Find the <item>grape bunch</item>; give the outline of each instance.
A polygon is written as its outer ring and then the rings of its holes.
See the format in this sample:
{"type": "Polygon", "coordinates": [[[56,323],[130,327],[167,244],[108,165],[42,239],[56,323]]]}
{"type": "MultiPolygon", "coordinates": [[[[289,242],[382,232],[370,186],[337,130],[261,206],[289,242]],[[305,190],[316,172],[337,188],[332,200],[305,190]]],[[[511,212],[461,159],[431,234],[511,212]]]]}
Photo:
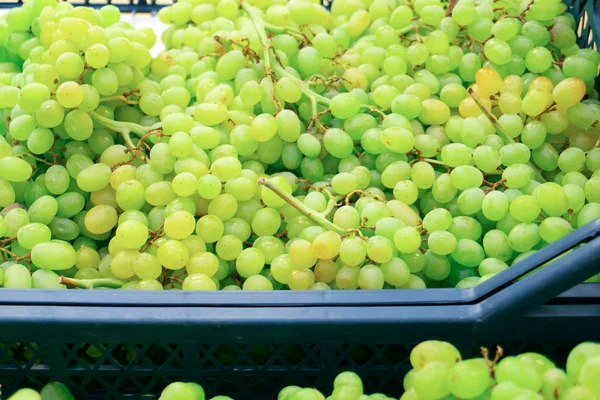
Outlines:
{"type": "MultiPolygon", "coordinates": [[[[399,400],[592,400],[600,398],[600,344],[588,342],[576,346],[568,356],[566,371],[556,368],[555,364],[542,354],[536,353],[528,353],[502,358],[502,349],[498,347],[495,359],[489,360],[487,349],[482,349],[483,357],[462,360],[459,351],[450,343],[438,341],[425,341],[416,346],[410,354],[410,361],[413,368],[405,375],[403,383],[405,391],[399,400]]],[[[354,372],[342,372],[335,378],[331,395],[326,397],[316,389],[289,386],[280,391],[277,400],[391,400],[392,398],[380,393],[368,395],[363,393],[363,384],[360,377],[354,372]]]]}
{"type": "Polygon", "coordinates": [[[566,371],[558,368],[544,355],[537,353],[526,353],[502,358],[502,349],[498,347],[494,360],[489,360],[487,349],[482,349],[483,357],[463,360],[455,347],[448,343],[437,341],[427,341],[419,344],[411,351],[410,360],[413,368],[404,378],[404,393],[400,400],[472,399],[483,400],[579,400],[600,398],[600,366],[600,345],[596,343],[581,343],[570,352],[566,365],[566,371]]]}
{"type": "Polygon", "coordinates": [[[600,103],[594,87],[600,54],[576,45],[575,20],[557,0],[516,1],[462,0],[447,12],[438,0],[335,0],[330,11],[310,0],[183,0],[160,10],[157,18],[170,25],[161,38],[167,48],[153,59],[149,51],[156,41],[153,31],[120,22],[118,9],[110,5],[96,10],[48,0],[32,0],[2,17],[0,106],[7,120],[0,139],[0,250],[5,260],[0,269],[0,280],[6,288],[115,288],[145,290],[300,290],[473,287],[600,216],[600,103]]]}

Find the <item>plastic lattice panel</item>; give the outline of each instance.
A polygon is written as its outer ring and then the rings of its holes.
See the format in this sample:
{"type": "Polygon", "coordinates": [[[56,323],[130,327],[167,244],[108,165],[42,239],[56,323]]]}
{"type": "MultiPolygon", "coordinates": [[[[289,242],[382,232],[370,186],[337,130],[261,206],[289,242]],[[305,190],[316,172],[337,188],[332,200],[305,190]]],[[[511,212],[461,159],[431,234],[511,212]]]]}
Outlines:
{"type": "Polygon", "coordinates": [[[22,344],[0,345],[0,382],[7,393],[24,386],[38,388],[53,380],[60,381],[71,387],[77,398],[118,398],[134,395],[156,395],[169,383],[177,380],[195,381],[203,385],[209,394],[226,394],[240,398],[259,393],[268,396],[288,384],[311,386],[316,384],[322,371],[323,359],[320,346],[293,344],[152,344],[79,343],[36,344],[22,344]]]}
{"type": "MultiPolygon", "coordinates": [[[[360,374],[369,393],[381,392],[398,397],[402,391],[402,379],[410,367],[410,352],[417,343],[391,344],[353,344],[331,343],[309,344],[187,344],[44,343],[17,343],[8,345],[0,345],[0,382],[6,394],[20,387],[39,388],[49,381],[58,380],[69,386],[78,399],[130,398],[145,395],[152,397],[158,395],[167,384],[177,380],[198,382],[204,386],[209,396],[223,394],[239,399],[251,399],[272,397],[285,385],[311,386],[329,392],[334,376],[341,371],[352,370],[360,374]]],[[[570,350],[575,346],[575,342],[555,341],[486,343],[493,356],[496,345],[503,347],[505,356],[531,351],[543,353],[562,366],[570,350]]],[[[459,346],[464,358],[476,357],[481,354],[480,346],[469,345],[459,346]]]]}

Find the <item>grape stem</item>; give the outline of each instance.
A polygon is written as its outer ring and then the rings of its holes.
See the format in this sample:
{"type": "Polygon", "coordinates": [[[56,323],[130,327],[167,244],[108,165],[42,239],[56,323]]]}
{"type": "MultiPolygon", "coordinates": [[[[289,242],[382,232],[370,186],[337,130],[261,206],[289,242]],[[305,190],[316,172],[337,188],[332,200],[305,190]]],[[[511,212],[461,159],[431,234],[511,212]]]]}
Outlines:
{"type": "Polygon", "coordinates": [[[488,111],[485,106],[481,98],[472,88],[468,88],[468,93],[475,102],[482,112],[494,126],[498,134],[503,140],[506,144],[510,143],[514,143],[514,140],[508,135],[504,129],[498,122],[495,116],[488,111]]]}
{"type": "Polygon", "coordinates": [[[85,279],[77,279],[69,278],[64,276],[60,276],[59,283],[65,285],[82,289],[109,288],[120,288],[128,281],[109,278],[85,279]]]}
{"type": "Polygon", "coordinates": [[[94,111],[88,112],[92,118],[107,128],[120,133],[122,132],[133,133],[141,137],[148,133],[148,128],[134,123],[129,122],[115,121],[107,118],[94,111]]]}
{"type": "Polygon", "coordinates": [[[270,76],[272,75],[272,70],[270,60],[270,55],[269,51],[271,47],[271,43],[269,39],[266,34],[266,30],[265,23],[260,16],[257,15],[250,5],[243,1],[241,3],[241,8],[247,13],[253,24],[264,49],[264,61],[265,73],[270,76]]]}
{"type": "Polygon", "coordinates": [[[339,196],[337,197],[333,195],[330,191],[325,189],[324,192],[326,192],[329,198],[326,209],[322,212],[319,214],[326,218],[333,210],[341,198],[339,196]]]}
{"type": "Polygon", "coordinates": [[[417,158],[413,160],[412,160],[410,164],[412,164],[418,162],[425,162],[430,164],[434,164],[444,166],[450,168],[447,164],[442,161],[437,160],[429,158],[417,158]]]}
{"type": "Polygon", "coordinates": [[[258,182],[261,185],[271,190],[280,197],[307,217],[318,224],[325,228],[335,232],[343,236],[349,232],[328,220],[324,215],[313,210],[307,207],[301,202],[289,194],[285,192],[278,187],[271,181],[265,178],[260,178],[258,182]]]}
{"type": "Polygon", "coordinates": [[[500,180],[494,183],[492,183],[485,181],[485,183],[490,185],[490,187],[488,189],[484,190],[484,193],[488,193],[492,191],[494,191],[500,186],[505,186],[506,179],[505,178],[501,178],[500,180]]]}
{"type": "Polygon", "coordinates": [[[525,15],[526,17],[526,15],[533,5],[535,1],[536,0],[530,0],[519,16],[518,18],[524,23],[526,22],[525,15]]]}
{"type": "Polygon", "coordinates": [[[133,105],[138,104],[138,101],[132,100],[127,99],[126,97],[121,95],[116,95],[118,96],[112,96],[106,97],[99,99],[100,103],[105,102],[116,101],[120,101],[130,105],[133,105]]]}
{"type": "Polygon", "coordinates": [[[309,44],[311,43],[306,34],[294,29],[287,27],[280,27],[269,23],[263,20],[263,24],[266,31],[277,34],[288,34],[300,40],[304,43],[309,44]]]}
{"type": "Polygon", "coordinates": [[[149,129],[138,124],[129,122],[115,121],[105,117],[94,111],[88,113],[94,120],[109,129],[120,133],[130,150],[135,151],[136,157],[144,159],[136,150],[140,147],[135,146],[130,137],[130,133],[134,133],[142,138],[147,134],[149,129]]]}
{"type": "MultiPolygon", "coordinates": [[[[267,30],[271,28],[259,15],[257,15],[250,5],[243,0],[240,7],[246,12],[253,24],[264,49],[264,65],[266,75],[271,77],[274,75],[280,78],[285,77],[294,80],[299,84],[302,91],[310,100],[312,113],[314,116],[317,112],[317,103],[321,103],[329,107],[331,103],[330,99],[317,93],[311,89],[310,84],[298,78],[290,73],[282,66],[277,63],[271,63],[271,58],[270,51],[272,47],[271,42],[266,33],[267,30]]],[[[361,108],[365,108],[373,112],[373,107],[365,104],[361,104],[361,108]]],[[[278,31],[290,32],[285,28],[276,27],[278,32],[270,30],[275,33],[281,33],[278,31]]]]}
{"type": "Polygon", "coordinates": [[[16,259],[18,259],[19,256],[11,251],[4,247],[0,247],[0,251],[16,259]]]}
{"type": "Polygon", "coordinates": [[[21,158],[25,157],[29,157],[35,160],[46,164],[51,166],[56,164],[49,161],[36,156],[30,153],[23,153],[17,156],[17,157],[21,158]]]}

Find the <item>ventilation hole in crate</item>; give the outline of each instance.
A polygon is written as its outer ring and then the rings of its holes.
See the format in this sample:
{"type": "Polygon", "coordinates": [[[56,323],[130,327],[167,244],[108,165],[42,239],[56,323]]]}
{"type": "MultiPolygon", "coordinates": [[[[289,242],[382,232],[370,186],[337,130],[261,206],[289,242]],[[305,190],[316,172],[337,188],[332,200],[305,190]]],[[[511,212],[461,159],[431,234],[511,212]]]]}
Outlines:
{"type": "Polygon", "coordinates": [[[149,357],[152,345],[129,344],[127,347],[127,355],[128,367],[133,369],[142,370],[152,368],[157,366],[149,357]]]}
{"type": "Polygon", "coordinates": [[[31,369],[35,367],[45,367],[47,362],[47,354],[44,346],[36,343],[15,343],[11,344],[0,344],[0,366],[8,366],[26,369],[31,369]]]}
{"type": "Polygon", "coordinates": [[[394,344],[390,345],[386,352],[386,357],[388,361],[392,364],[410,364],[410,353],[416,344],[412,345],[406,345],[394,344]]]}
{"type": "Polygon", "coordinates": [[[236,360],[238,350],[234,346],[227,344],[213,346],[212,350],[214,358],[206,361],[211,363],[217,366],[228,366],[233,365],[236,360]]]}
{"type": "Polygon", "coordinates": [[[127,363],[127,350],[125,345],[119,344],[112,344],[95,343],[91,344],[72,344],[74,351],[71,351],[68,355],[67,365],[71,367],[81,367],[91,369],[96,369],[100,368],[107,369],[122,369],[127,363]]]}
{"type": "Polygon", "coordinates": [[[221,361],[216,355],[215,353],[219,350],[220,346],[210,345],[200,345],[199,349],[195,347],[187,350],[192,352],[195,360],[193,367],[197,369],[200,369],[205,371],[210,370],[217,370],[224,369],[225,365],[221,361]]]}
{"type": "Polygon", "coordinates": [[[179,370],[184,368],[184,363],[183,348],[181,345],[171,344],[155,344],[148,349],[146,354],[148,361],[154,366],[158,366],[162,369],[175,369],[179,370]]]}
{"type": "Polygon", "coordinates": [[[375,353],[373,349],[370,345],[365,345],[361,344],[359,345],[353,344],[351,345],[342,345],[337,348],[336,355],[338,367],[343,368],[356,368],[365,364],[372,358],[375,353]]]}
{"type": "Polygon", "coordinates": [[[318,346],[312,345],[280,344],[273,345],[269,344],[266,345],[259,345],[260,347],[253,346],[253,350],[249,353],[252,357],[252,351],[262,351],[261,356],[268,354],[268,359],[260,359],[250,358],[254,361],[265,361],[261,363],[257,363],[257,366],[269,369],[285,369],[302,367],[303,368],[317,368],[319,364],[319,350],[318,346]]]}
{"type": "Polygon", "coordinates": [[[387,368],[393,368],[400,366],[409,365],[410,352],[415,345],[400,345],[378,344],[366,345],[363,344],[359,345],[342,345],[338,347],[336,353],[337,367],[342,368],[352,368],[356,367],[360,368],[375,367],[381,366],[387,368]]]}

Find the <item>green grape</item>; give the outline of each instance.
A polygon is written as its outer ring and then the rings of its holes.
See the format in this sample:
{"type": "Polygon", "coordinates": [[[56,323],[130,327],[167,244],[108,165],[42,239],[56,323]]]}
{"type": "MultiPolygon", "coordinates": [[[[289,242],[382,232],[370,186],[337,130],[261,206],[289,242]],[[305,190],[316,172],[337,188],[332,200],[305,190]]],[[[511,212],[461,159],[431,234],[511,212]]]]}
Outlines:
{"type": "Polygon", "coordinates": [[[540,241],[539,226],[533,223],[522,223],[515,226],[510,232],[508,236],[510,247],[514,250],[521,253],[531,250],[540,241]]]}
{"type": "MultiPolygon", "coordinates": [[[[330,107],[332,115],[338,118],[342,119],[346,119],[355,115],[359,111],[360,107],[360,99],[355,95],[351,93],[341,93],[334,97],[331,101],[330,107]]],[[[305,48],[300,51],[307,49],[311,48],[305,48]]]]}
{"type": "MultiPolygon", "coordinates": [[[[10,182],[22,182],[27,180],[31,177],[33,172],[31,167],[29,163],[22,159],[14,156],[7,156],[0,159],[0,178],[4,179],[10,182]]],[[[46,182],[48,182],[48,171],[46,177],[46,182]]]]}
{"type": "Polygon", "coordinates": [[[457,204],[458,208],[463,214],[468,215],[472,215],[476,214],[481,210],[485,195],[484,191],[477,187],[472,187],[465,190],[458,196],[457,200],[457,204]]]}
{"type": "Polygon", "coordinates": [[[356,266],[361,264],[364,262],[367,255],[367,243],[360,238],[356,237],[350,237],[343,240],[340,245],[339,255],[341,260],[347,265],[352,266],[356,266]]]}
{"type": "Polygon", "coordinates": [[[88,47],[85,52],[85,62],[91,67],[96,69],[103,68],[107,66],[110,60],[110,53],[109,49],[103,44],[94,44],[88,47]]]}
{"type": "Polygon", "coordinates": [[[413,388],[419,397],[428,398],[441,398],[449,394],[450,391],[446,383],[446,380],[449,374],[450,365],[444,362],[431,362],[426,364],[414,373],[413,388]]]}
{"type": "Polygon", "coordinates": [[[371,264],[367,264],[361,268],[358,277],[358,284],[360,289],[367,290],[383,289],[385,281],[385,277],[384,273],[378,266],[371,264]]]}
{"type": "Polygon", "coordinates": [[[85,63],[83,59],[77,54],[69,52],[65,52],[59,56],[56,60],[55,68],[58,74],[64,78],[69,79],[73,79],[79,77],[83,72],[85,63]]]}
{"type": "Polygon", "coordinates": [[[408,205],[413,204],[417,200],[418,196],[418,188],[411,180],[406,180],[397,182],[393,190],[394,199],[399,200],[408,205]]]}
{"type": "Polygon", "coordinates": [[[351,137],[347,133],[340,129],[333,128],[326,131],[323,137],[323,144],[325,148],[329,153],[335,157],[342,159],[352,154],[354,147],[351,137]]]}
{"type": "Polygon", "coordinates": [[[17,240],[21,246],[27,249],[32,249],[36,244],[40,243],[49,242],[51,238],[51,233],[50,229],[46,226],[40,223],[29,223],[19,228],[17,232],[17,240]]]}
{"type": "Polygon", "coordinates": [[[454,250],[450,256],[458,263],[464,266],[471,267],[478,267],[485,257],[484,250],[480,244],[473,240],[467,239],[460,239],[456,245],[454,250]]]}
{"type": "Polygon", "coordinates": [[[528,51],[525,59],[525,63],[528,70],[535,73],[541,73],[545,71],[552,65],[553,59],[552,55],[549,50],[544,47],[537,47],[528,51]]]}
{"type": "Polygon", "coordinates": [[[339,254],[341,244],[341,240],[338,234],[330,231],[326,231],[318,235],[312,242],[312,249],[317,258],[322,259],[330,259],[334,257],[339,254]]]}
{"type": "Polygon", "coordinates": [[[531,196],[526,195],[522,195],[513,199],[510,204],[510,213],[513,218],[520,222],[532,222],[537,219],[541,211],[541,208],[536,199],[531,196]]]}
{"type": "Polygon", "coordinates": [[[452,218],[451,213],[447,210],[443,208],[439,208],[433,210],[428,213],[423,220],[423,226],[429,233],[437,231],[445,231],[451,226],[452,222],[452,218]]]}
{"type": "Polygon", "coordinates": [[[452,223],[448,230],[451,233],[458,239],[463,239],[480,240],[482,232],[482,227],[480,223],[476,220],[472,218],[464,216],[460,216],[452,218],[452,223]]]}
{"type": "Polygon", "coordinates": [[[483,175],[480,170],[474,167],[465,165],[460,165],[452,170],[450,174],[451,179],[453,184],[457,189],[461,190],[465,190],[471,188],[478,188],[483,182],[483,175]]]}
{"type": "Polygon", "coordinates": [[[450,275],[451,269],[451,264],[449,259],[444,255],[435,254],[433,251],[429,250],[425,252],[425,258],[426,262],[423,271],[424,276],[427,278],[434,281],[442,281],[446,279],[450,275]]]}
{"type": "Polygon", "coordinates": [[[522,388],[536,391],[540,390],[542,385],[541,376],[534,370],[526,367],[528,366],[516,357],[509,356],[502,359],[495,368],[496,376],[496,380],[500,383],[510,382],[516,384],[522,388]]]}
{"type": "Polygon", "coordinates": [[[31,222],[35,222],[40,223],[45,225],[49,224],[56,215],[58,211],[58,202],[53,196],[44,195],[35,200],[31,205],[28,210],[28,212],[31,222]]]}
{"type": "Polygon", "coordinates": [[[509,209],[509,201],[507,197],[501,192],[493,191],[486,194],[482,204],[482,212],[484,216],[490,220],[494,221],[498,221],[504,217],[508,213],[509,209]]]}
{"type": "Polygon", "coordinates": [[[484,359],[478,358],[464,361],[453,365],[448,374],[448,387],[453,395],[463,398],[475,398],[485,392],[488,386],[490,377],[490,371],[484,359]]]}
{"type": "Polygon", "coordinates": [[[417,96],[413,94],[406,93],[398,95],[394,98],[391,104],[391,109],[393,113],[399,114],[409,119],[414,119],[421,113],[422,109],[422,103],[421,99],[417,96]]]}
{"type": "Polygon", "coordinates": [[[451,233],[446,231],[438,230],[430,234],[427,242],[430,250],[434,253],[440,255],[447,255],[451,253],[455,250],[457,245],[457,241],[455,237],[451,233]]]}
{"type": "Polygon", "coordinates": [[[567,210],[568,205],[567,201],[567,197],[564,191],[560,185],[553,183],[545,183],[540,185],[536,188],[534,197],[536,198],[546,216],[557,217],[562,216],[567,210]]]}
{"type": "Polygon", "coordinates": [[[550,217],[545,219],[540,223],[539,230],[540,236],[544,241],[548,243],[552,243],[558,240],[572,232],[573,228],[569,222],[561,218],[555,217],[550,217]]]}
{"type": "Polygon", "coordinates": [[[74,266],[76,262],[76,252],[70,244],[59,240],[52,240],[54,241],[40,242],[34,245],[31,250],[31,259],[33,264],[42,269],[57,270],[63,270],[68,269],[74,266]]]}
{"type": "Polygon", "coordinates": [[[177,240],[167,240],[159,245],[157,252],[157,256],[160,262],[166,269],[173,270],[177,270],[183,268],[187,263],[190,257],[188,248],[181,242],[177,240]]]}
{"type": "Polygon", "coordinates": [[[259,291],[266,290],[273,290],[273,285],[269,279],[261,275],[253,275],[244,282],[243,286],[243,290],[248,290],[252,291],[261,290],[259,291]]]}
{"type": "Polygon", "coordinates": [[[19,116],[10,122],[9,129],[11,136],[15,139],[23,141],[28,139],[33,131],[36,129],[36,124],[33,118],[29,115],[25,114],[19,116]]]}
{"type": "Polygon", "coordinates": [[[32,278],[31,274],[28,269],[24,266],[19,264],[9,264],[4,270],[3,288],[27,289],[32,287],[32,278]]]}
{"type": "Polygon", "coordinates": [[[485,258],[480,264],[478,268],[480,276],[484,276],[490,274],[496,274],[508,268],[507,264],[501,260],[496,258],[485,258]]]}
{"type": "Polygon", "coordinates": [[[270,115],[266,114],[260,114],[251,123],[249,132],[251,137],[255,140],[259,142],[265,142],[272,138],[276,134],[277,128],[277,123],[274,117],[270,115]]]}

